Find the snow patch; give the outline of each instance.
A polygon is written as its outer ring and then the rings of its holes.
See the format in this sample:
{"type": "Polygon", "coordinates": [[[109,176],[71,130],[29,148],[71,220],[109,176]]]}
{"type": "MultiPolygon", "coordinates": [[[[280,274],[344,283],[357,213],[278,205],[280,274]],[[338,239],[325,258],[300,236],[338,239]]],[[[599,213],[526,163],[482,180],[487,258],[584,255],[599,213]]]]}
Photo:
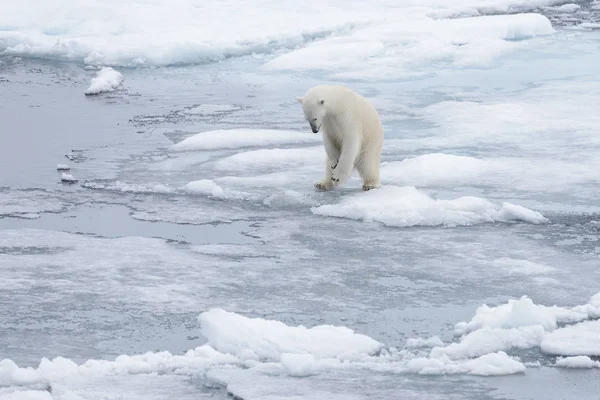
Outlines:
{"type": "Polygon", "coordinates": [[[215,163],[215,168],[219,170],[240,171],[244,171],[251,169],[281,168],[287,170],[306,164],[312,165],[317,164],[322,164],[325,159],[325,153],[322,145],[317,147],[283,149],[279,148],[269,149],[263,149],[237,153],[237,154],[221,159],[215,163]]]}
{"type": "Polygon", "coordinates": [[[98,71],[96,75],[92,80],[89,87],[85,92],[86,95],[96,95],[105,92],[109,92],[114,91],[117,87],[121,85],[124,80],[122,74],[110,67],[105,67],[98,71]]]}
{"type": "Polygon", "coordinates": [[[252,147],[287,144],[297,144],[314,143],[319,141],[319,137],[294,131],[258,129],[233,129],[231,130],[216,130],[203,132],[190,137],[172,146],[173,151],[189,151],[204,150],[227,149],[237,149],[247,147],[252,147]]]}
{"type": "Polygon", "coordinates": [[[472,183],[486,168],[485,162],[472,157],[458,156],[449,154],[435,153],[422,155],[417,157],[405,159],[401,161],[387,162],[382,163],[381,172],[381,176],[383,181],[401,185],[424,186],[448,186],[453,187],[465,184],[472,183]]]}
{"type": "MultiPolygon", "coordinates": [[[[452,39],[467,37],[480,54],[492,53],[504,37],[529,37],[552,31],[544,18],[536,14],[507,16],[487,20],[482,18],[449,22],[433,19],[531,10],[541,6],[553,5],[557,0],[495,0],[483,2],[474,0],[428,0],[420,2],[393,3],[383,0],[374,0],[366,11],[360,2],[335,0],[329,3],[308,0],[300,4],[285,0],[275,8],[269,0],[257,0],[250,3],[213,0],[202,1],[202,7],[186,0],[174,0],[170,2],[152,2],[120,1],[105,10],[99,0],[83,0],[76,3],[66,0],[55,0],[51,6],[44,0],[30,0],[30,6],[25,13],[15,4],[8,4],[0,17],[0,54],[64,59],[95,66],[122,66],[126,67],[178,65],[217,62],[230,57],[250,56],[261,57],[287,49],[301,48],[316,38],[343,36],[348,42],[345,47],[328,46],[333,54],[326,59],[331,63],[344,55],[344,50],[352,52],[351,57],[359,56],[361,61],[370,56],[380,56],[368,63],[356,62],[354,68],[363,68],[362,72],[392,70],[393,61],[404,71],[412,53],[416,63],[457,53],[460,58],[461,50],[451,48],[452,39]],[[491,42],[487,51],[481,45],[486,39],[491,42]]],[[[299,54],[292,66],[298,66],[299,54]]]]}
{"type": "Polygon", "coordinates": [[[423,226],[459,226],[498,222],[522,221],[535,224],[542,223],[548,221],[540,213],[507,203],[503,203],[501,207],[481,198],[475,197],[463,197],[453,200],[436,200],[413,187],[384,186],[380,189],[343,196],[338,204],[331,204],[312,208],[313,213],[319,215],[346,218],[368,222],[380,222],[388,226],[400,227],[423,226]]]}
{"type": "Polygon", "coordinates": [[[522,40],[550,34],[554,32],[549,19],[539,14],[525,14],[482,16],[468,18],[434,19],[425,16],[419,17],[407,14],[362,28],[353,30],[348,35],[335,35],[275,58],[264,65],[265,70],[308,71],[323,71],[331,77],[337,79],[355,79],[380,80],[384,77],[389,78],[404,78],[423,74],[428,65],[441,64],[460,66],[487,66],[491,61],[499,56],[523,46],[522,40]]]}

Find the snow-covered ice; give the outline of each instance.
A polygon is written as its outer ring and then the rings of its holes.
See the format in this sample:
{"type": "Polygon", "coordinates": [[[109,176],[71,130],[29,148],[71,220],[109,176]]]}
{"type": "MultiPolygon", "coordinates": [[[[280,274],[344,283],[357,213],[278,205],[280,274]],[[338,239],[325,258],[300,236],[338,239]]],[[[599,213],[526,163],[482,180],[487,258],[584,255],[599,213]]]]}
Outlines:
{"type": "Polygon", "coordinates": [[[543,223],[547,220],[539,213],[519,206],[508,203],[499,206],[481,198],[473,197],[463,197],[451,200],[440,200],[434,199],[413,187],[384,186],[380,189],[346,196],[339,203],[319,206],[312,209],[313,213],[318,215],[347,218],[372,222],[380,222],[388,226],[400,227],[421,226],[454,226],[496,222],[522,221],[532,223],[543,223]]]}
{"type": "Polygon", "coordinates": [[[537,14],[519,14],[515,15],[486,16],[463,19],[448,19],[438,20],[425,17],[420,18],[401,16],[345,34],[336,35],[297,50],[285,54],[268,62],[265,66],[266,70],[325,71],[334,78],[347,79],[363,78],[368,80],[399,78],[417,76],[426,72],[416,66],[425,68],[432,63],[449,63],[461,67],[487,65],[494,59],[505,53],[522,47],[522,43],[517,41],[550,34],[554,32],[549,20],[544,16],[537,14]],[[412,40],[420,36],[420,40],[412,40]]]}
{"type": "Polygon", "coordinates": [[[488,167],[487,163],[476,158],[449,154],[433,153],[410,158],[401,161],[383,162],[381,173],[383,181],[404,185],[435,186],[448,186],[452,187],[459,186],[463,184],[472,184],[488,167]]]}
{"type": "Polygon", "coordinates": [[[444,0],[359,2],[191,0],[101,2],[97,0],[30,0],[26,6],[6,3],[0,16],[0,271],[0,399],[247,399],[528,399],[532,398],[598,400],[600,295],[598,291],[600,148],[597,105],[600,101],[598,1],[520,0],[444,0]],[[311,134],[295,97],[319,83],[341,83],[366,96],[378,108],[385,130],[380,189],[362,193],[359,174],[331,192],[317,192],[312,185],[323,177],[325,154],[321,135],[311,134]],[[65,154],[78,181],[61,185],[65,154]],[[89,86],[113,92],[90,99],[80,93],[89,86]]]}
{"type": "Polygon", "coordinates": [[[592,360],[589,356],[574,356],[570,357],[558,358],[555,365],[558,367],[571,368],[600,368],[600,362],[592,360]]]}
{"type": "Polygon", "coordinates": [[[561,5],[552,7],[548,7],[549,10],[557,12],[566,13],[572,13],[580,9],[581,7],[580,5],[573,3],[567,3],[561,5]]]}
{"type": "MultiPolygon", "coordinates": [[[[235,2],[177,0],[169,3],[160,1],[151,3],[122,2],[106,10],[98,0],[86,0],[75,4],[67,0],[57,1],[50,7],[43,1],[35,0],[25,13],[14,5],[4,10],[0,25],[7,27],[0,35],[0,51],[7,55],[50,57],[71,60],[97,66],[181,65],[221,60],[230,57],[278,52],[306,44],[314,39],[349,35],[346,47],[328,45],[327,49],[339,56],[344,48],[352,49],[355,55],[369,45],[380,48],[386,68],[392,65],[390,61],[406,62],[405,56],[417,55],[426,60],[433,47],[441,47],[441,55],[453,54],[452,39],[466,37],[474,41],[475,54],[482,54],[484,43],[493,48],[502,47],[501,40],[528,37],[552,32],[549,22],[540,15],[492,16],[464,23],[445,20],[436,24],[441,18],[532,10],[538,7],[561,3],[554,0],[494,0],[483,3],[473,0],[430,0],[397,5],[377,0],[366,10],[357,2],[336,1],[325,4],[312,0],[301,5],[286,0],[280,7],[273,7],[269,1],[261,0],[248,5],[235,2]],[[423,45],[408,44],[406,40],[420,35],[425,38],[423,45]]],[[[466,52],[472,52],[469,45],[466,52]]]]}
{"type": "Polygon", "coordinates": [[[78,180],[71,174],[63,172],[61,175],[61,181],[67,183],[76,183],[78,180]]]}
{"type": "Polygon", "coordinates": [[[320,326],[309,328],[302,326],[290,327],[278,321],[246,318],[220,309],[214,309],[200,315],[199,319],[203,335],[208,338],[208,344],[220,352],[235,355],[239,358],[272,361],[280,361],[283,354],[309,354],[319,358],[333,358],[341,360],[350,360],[377,353],[383,345],[366,336],[356,333],[346,327],[326,326],[320,326]]]}
{"type": "Polygon", "coordinates": [[[98,71],[96,75],[91,81],[89,86],[84,93],[87,95],[96,95],[101,93],[114,91],[118,87],[121,85],[124,79],[122,74],[110,67],[105,67],[98,71]]]}
{"type": "Polygon", "coordinates": [[[191,182],[186,185],[186,189],[193,193],[206,194],[211,195],[215,197],[224,197],[224,190],[213,181],[204,179],[205,180],[200,180],[191,182]]]}
{"type": "Polygon", "coordinates": [[[600,356],[600,320],[586,321],[559,329],[545,336],[541,344],[541,349],[546,353],[558,355],[574,356],[579,355],[600,356]]]}
{"type": "Polygon", "coordinates": [[[177,151],[207,150],[224,149],[235,149],[247,147],[259,147],[277,145],[311,143],[315,143],[319,142],[319,137],[315,135],[311,135],[307,133],[276,130],[244,129],[236,130],[221,130],[202,132],[188,138],[174,145],[173,149],[177,151]]]}

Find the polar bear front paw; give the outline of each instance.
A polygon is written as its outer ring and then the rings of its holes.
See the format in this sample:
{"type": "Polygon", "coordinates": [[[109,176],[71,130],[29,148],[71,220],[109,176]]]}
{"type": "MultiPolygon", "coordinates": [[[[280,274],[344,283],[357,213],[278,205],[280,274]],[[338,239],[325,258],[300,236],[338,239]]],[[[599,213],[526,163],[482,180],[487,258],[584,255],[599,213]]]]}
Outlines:
{"type": "Polygon", "coordinates": [[[348,174],[338,168],[332,172],[331,180],[334,186],[337,185],[346,180],[348,174]]]}
{"type": "Polygon", "coordinates": [[[364,191],[368,191],[374,189],[380,188],[382,186],[379,184],[363,184],[362,189],[364,191]]]}
{"type": "Polygon", "coordinates": [[[321,191],[326,191],[330,190],[333,186],[332,182],[320,181],[314,184],[315,188],[321,191]]]}

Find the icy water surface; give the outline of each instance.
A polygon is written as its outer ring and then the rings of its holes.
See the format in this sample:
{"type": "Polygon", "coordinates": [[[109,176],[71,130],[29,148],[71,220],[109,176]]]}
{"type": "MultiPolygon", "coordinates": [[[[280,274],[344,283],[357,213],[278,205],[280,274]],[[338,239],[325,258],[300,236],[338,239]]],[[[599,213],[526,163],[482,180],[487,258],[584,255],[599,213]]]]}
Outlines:
{"type": "MultiPolygon", "coordinates": [[[[313,19],[297,32],[291,22],[295,6],[260,5],[279,21],[277,27],[245,22],[247,41],[231,36],[188,46],[160,41],[146,48],[138,35],[150,34],[115,7],[110,12],[88,15],[95,23],[74,23],[81,8],[51,28],[34,12],[0,18],[0,365],[0,399],[195,399],[199,398],[288,399],[597,399],[600,392],[600,208],[597,197],[600,181],[599,46],[597,2],[490,2],[486,8],[461,0],[452,4],[427,0],[422,7],[377,3],[372,12],[360,14],[351,4],[332,21],[313,19]],[[320,136],[311,133],[295,98],[323,81],[343,83],[372,100],[384,120],[383,188],[363,194],[358,176],[333,192],[316,192],[312,185],[321,178],[324,153],[320,136]],[[112,65],[125,80],[97,96],[83,96],[101,66],[112,65]]],[[[183,14],[167,14],[162,30],[183,36],[190,33],[176,24],[183,14]]],[[[133,5],[141,20],[152,21],[161,2],[133,5]]],[[[222,6],[207,2],[212,18],[222,17],[222,6]]],[[[193,16],[198,3],[181,2],[193,16]]],[[[72,7],[62,0],[57,9],[72,7]]]]}

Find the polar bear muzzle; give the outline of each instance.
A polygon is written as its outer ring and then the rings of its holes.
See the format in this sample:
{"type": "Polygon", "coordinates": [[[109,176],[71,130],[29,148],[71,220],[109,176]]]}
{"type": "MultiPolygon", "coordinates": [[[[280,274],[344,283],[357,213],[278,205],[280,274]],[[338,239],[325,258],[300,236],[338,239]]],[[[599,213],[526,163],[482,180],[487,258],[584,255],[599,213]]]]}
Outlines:
{"type": "Polygon", "coordinates": [[[320,128],[320,126],[319,124],[318,126],[316,121],[309,121],[310,126],[313,133],[318,133],[320,128]]]}

